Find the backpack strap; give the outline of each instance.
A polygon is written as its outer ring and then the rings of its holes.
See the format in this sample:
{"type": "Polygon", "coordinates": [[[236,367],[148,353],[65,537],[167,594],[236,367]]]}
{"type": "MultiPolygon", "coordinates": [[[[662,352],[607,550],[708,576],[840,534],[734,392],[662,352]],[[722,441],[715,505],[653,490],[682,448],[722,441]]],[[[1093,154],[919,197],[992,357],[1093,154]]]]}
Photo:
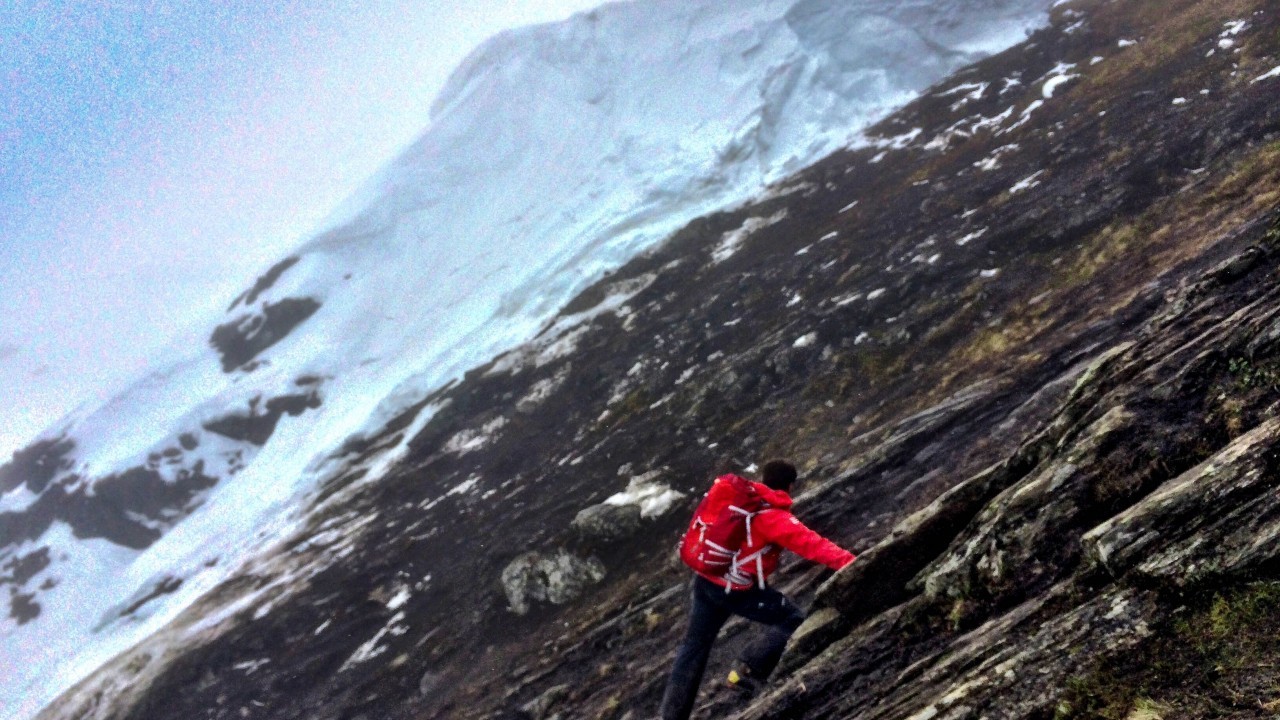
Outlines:
{"type": "Polygon", "coordinates": [[[735,505],[731,505],[727,508],[732,512],[743,515],[746,531],[746,542],[748,547],[753,544],[752,537],[751,524],[752,518],[761,511],[749,511],[735,505]]]}
{"type": "MultiPolygon", "coordinates": [[[[739,557],[741,551],[732,555],[731,567],[725,576],[726,580],[726,593],[731,591],[731,585],[737,583],[751,585],[750,578],[740,569],[754,561],[756,565],[756,580],[760,589],[765,589],[763,565],[763,557],[771,548],[772,544],[766,544],[754,552],[744,557],[739,557]]],[[[735,505],[730,505],[728,509],[732,512],[743,515],[746,533],[746,547],[753,546],[752,529],[752,520],[756,515],[773,508],[767,504],[760,508],[755,511],[749,511],[735,505]]]]}
{"type": "Polygon", "coordinates": [[[730,582],[726,586],[726,593],[731,591],[731,584],[751,585],[751,577],[742,572],[742,568],[753,562],[756,566],[756,582],[761,589],[765,588],[763,569],[763,557],[773,546],[767,544],[745,557],[734,557],[730,569],[724,577],[730,582]]]}

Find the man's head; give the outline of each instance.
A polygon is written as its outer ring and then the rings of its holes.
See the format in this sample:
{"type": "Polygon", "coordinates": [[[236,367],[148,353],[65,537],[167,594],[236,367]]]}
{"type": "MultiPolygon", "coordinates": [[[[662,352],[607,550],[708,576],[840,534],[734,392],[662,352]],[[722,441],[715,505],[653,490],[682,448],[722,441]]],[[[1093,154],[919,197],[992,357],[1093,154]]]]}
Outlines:
{"type": "Polygon", "coordinates": [[[761,482],[771,489],[789,491],[797,478],[796,468],[791,463],[784,460],[770,460],[764,464],[761,473],[761,482]]]}

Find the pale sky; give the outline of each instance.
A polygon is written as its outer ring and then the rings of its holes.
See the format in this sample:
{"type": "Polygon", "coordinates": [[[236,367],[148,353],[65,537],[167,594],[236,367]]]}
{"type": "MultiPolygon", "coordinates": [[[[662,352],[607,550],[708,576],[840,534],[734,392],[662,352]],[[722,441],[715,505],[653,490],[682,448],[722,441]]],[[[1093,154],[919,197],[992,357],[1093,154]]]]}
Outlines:
{"type": "Polygon", "coordinates": [[[0,462],[81,403],[97,403],[143,372],[159,351],[177,338],[193,338],[194,325],[225,305],[260,273],[317,228],[342,200],[426,128],[431,100],[451,70],[475,45],[501,29],[555,20],[603,3],[599,0],[327,0],[218,0],[11,0],[0,5],[0,382],[0,462]]]}

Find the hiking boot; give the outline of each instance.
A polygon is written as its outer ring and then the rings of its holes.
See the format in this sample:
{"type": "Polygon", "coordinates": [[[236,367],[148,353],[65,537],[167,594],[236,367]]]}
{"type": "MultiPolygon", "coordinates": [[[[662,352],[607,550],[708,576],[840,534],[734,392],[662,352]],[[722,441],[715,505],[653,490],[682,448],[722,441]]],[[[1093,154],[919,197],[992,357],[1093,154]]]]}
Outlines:
{"type": "Polygon", "coordinates": [[[748,697],[755,695],[759,689],[760,685],[759,681],[751,677],[749,671],[744,668],[739,668],[730,670],[727,679],[727,684],[734,690],[743,694],[748,697]]]}

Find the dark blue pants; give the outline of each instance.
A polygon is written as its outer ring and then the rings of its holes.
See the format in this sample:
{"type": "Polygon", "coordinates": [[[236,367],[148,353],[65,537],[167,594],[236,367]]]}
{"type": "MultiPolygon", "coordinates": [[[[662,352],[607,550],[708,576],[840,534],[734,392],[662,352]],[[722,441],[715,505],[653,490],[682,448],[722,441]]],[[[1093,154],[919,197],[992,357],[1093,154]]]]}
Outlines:
{"type": "Polygon", "coordinates": [[[761,589],[757,587],[726,593],[723,588],[699,576],[693,582],[691,608],[687,630],[674,662],[662,702],[662,720],[686,720],[691,713],[713,643],[723,624],[734,614],[767,626],[761,636],[744,650],[740,659],[752,678],[764,680],[775,668],[789,638],[804,619],[804,613],[781,593],[770,588],[761,589]]]}

